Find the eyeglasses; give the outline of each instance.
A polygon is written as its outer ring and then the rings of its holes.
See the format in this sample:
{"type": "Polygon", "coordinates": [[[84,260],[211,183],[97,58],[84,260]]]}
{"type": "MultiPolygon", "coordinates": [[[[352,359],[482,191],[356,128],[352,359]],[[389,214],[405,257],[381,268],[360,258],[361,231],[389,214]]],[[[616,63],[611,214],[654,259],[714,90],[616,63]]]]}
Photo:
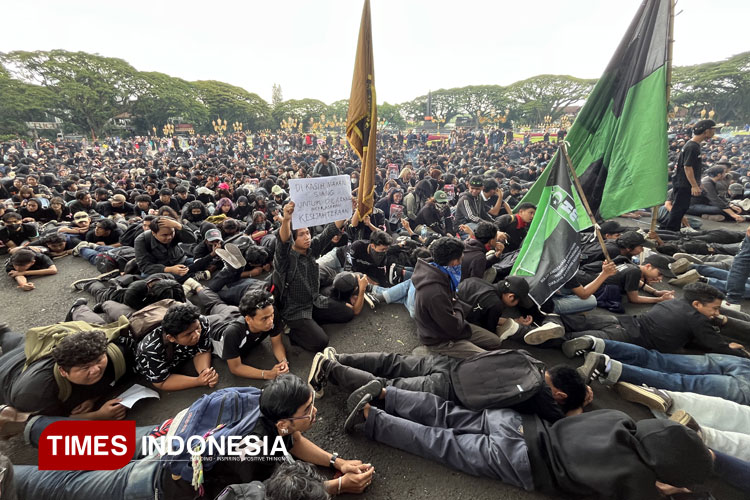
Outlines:
{"type": "Polygon", "coordinates": [[[287,420],[291,420],[308,419],[312,420],[313,411],[315,407],[315,391],[311,390],[312,396],[312,400],[310,404],[310,408],[309,413],[305,415],[300,417],[293,417],[287,418],[287,420]]]}

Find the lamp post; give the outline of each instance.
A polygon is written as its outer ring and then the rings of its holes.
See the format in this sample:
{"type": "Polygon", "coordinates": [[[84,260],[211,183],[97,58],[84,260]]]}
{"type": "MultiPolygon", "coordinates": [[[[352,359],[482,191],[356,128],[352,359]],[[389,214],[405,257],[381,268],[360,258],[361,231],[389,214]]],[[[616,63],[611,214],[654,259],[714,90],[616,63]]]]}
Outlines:
{"type": "Polygon", "coordinates": [[[156,126],[152,126],[153,136],[157,137],[157,130],[156,126]]]}
{"type": "Polygon", "coordinates": [[[232,125],[233,129],[235,133],[242,132],[243,128],[243,124],[240,122],[234,122],[232,125]]]}
{"type": "Polygon", "coordinates": [[[700,115],[700,116],[702,120],[704,119],[707,112],[705,108],[705,107],[701,110],[700,115]]]}
{"type": "Polygon", "coordinates": [[[171,137],[174,133],[174,125],[169,123],[165,124],[163,128],[163,132],[164,136],[171,137]]]}
{"type": "Polygon", "coordinates": [[[708,112],[708,116],[710,120],[713,120],[715,114],[715,110],[713,108],[708,112]]]}
{"type": "Polygon", "coordinates": [[[215,132],[219,135],[223,135],[223,134],[227,129],[228,122],[225,120],[221,121],[223,120],[221,118],[217,118],[216,122],[212,120],[212,125],[214,129],[215,132]]]}
{"type": "Polygon", "coordinates": [[[552,122],[552,117],[549,115],[545,115],[543,121],[544,119],[543,124],[544,128],[547,129],[549,128],[552,122]]]}
{"type": "Polygon", "coordinates": [[[441,123],[443,123],[446,121],[446,118],[442,116],[438,116],[437,114],[433,116],[433,120],[437,125],[437,129],[439,135],[440,132],[441,123]]]}

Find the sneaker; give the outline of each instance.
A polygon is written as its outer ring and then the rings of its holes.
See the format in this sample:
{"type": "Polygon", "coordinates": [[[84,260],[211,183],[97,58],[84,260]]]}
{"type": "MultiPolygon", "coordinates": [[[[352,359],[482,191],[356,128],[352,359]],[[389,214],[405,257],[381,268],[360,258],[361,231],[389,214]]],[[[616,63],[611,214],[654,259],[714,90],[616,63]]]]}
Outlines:
{"type": "Polygon", "coordinates": [[[403,280],[403,267],[399,265],[394,263],[389,267],[388,278],[391,285],[395,285],[401,283],[403,280]]]}
{"type": "Polygon", "coordinates": [[[554,322],[548,322],[537,328],[530,331],[524,335],[524,342],[529,345],[539,345],[549,340],[563,337],[565,333],[564,327],[554,322]]]}
{"type": "Polygon", "coordinates": [[[577,369],[578,373],[582,376],[586,384],[590,384],[590,382],[597,378],[604,377],[608,374],[607,369],[607,365],[611,359],[608,355],[592,352],[588,352],[585,357],[585,361],[583,365],[577,369]]]}
{"type": "Polygon", "coordinates": [[[110,279],[114,278],[120,275],[120,271],[117,269],[111,271],[103,273],[97,276],[96,279],[100,281],[106,281],[110,279]]]}
{"type": "Polygon", "coordinates": [[[369,396],[368,402],[370,401],[378,399],[383,389],[383,385],[378,379],[373,379],[351,393],[347,400],[347,411],[351,412],[356,406],[365,396],[369,396]]]}
{"type": "Polygon", "coordinates": [[[76,299],[69,310],[65,318],[66,323],[67,322],[74,320],[72,319],[73,311],[80,306],[88,304],[88,300],[85,298],[81,297],[77,299],[76,299]]]}
{"type": "Polygon", "coordinates": [[[324,354],[326,359],[333,362],[337,362],[338,360],[338,354],[335,348],[328,346],[330,347],[326,347],[323,351],[323,355],[324,354]]]}
{"type": "Polygon", "coordinates": [[[506,321],[500,326],[496,328],[496,333],[500,339],[502,341],[516,334],[519,330],[520,326],[517,322],[510,318],[506,318],[506,321]]]}
{"type": "Polygon", "coordinates": [[[353,432],[356,426],[364,424],[366,420],[364,414],[364,407],[370,402],[372,398],[370,394],[365,394],[354,406],[350,412],[344,424],[344,429],[347,434],[353,432]]]}
{"type": "Polygon", "coordinates": [[[497,277],[497,269],[493,267],[488,267],[483,275],[482,279],[490,283],[494,283],[497,277]]]}
{"type": "Polygon", "coordinates": [[[741,305],[739,304],[732,304],[726,301],[727,300],[722,300],[721,308],[725,308],[733,311],[737,311],[737,312],[741,311],[741,305]]]}
{"type": "Polygon", "coordinates": [[[196,279],[192,278],[188,278],[182,285],[186,297],[192,293],[196,293],[202,286],[196,279]]]}
{"type": "Polygon", "coordinates": [[[23,433],[28,419],[31,415],[31,413],[21,412],[10,406],[6,405],[0,405],[0,438],[6,439],[13,436],[23,433]]]}
{"type": "Polygon", "coordinates": [[[322,351],[315,354],[313,359],[308,377],[308,382],[313,389],[314,389],[316,398],[320,398],[324,396],[324,387],[326,382],[324,365],[326,360],[326,356],[322,351]]]}
{"type": "Polygon", "coordinates": [[[220,257],[227,265],[236,270],[242,269],[246,263],[245,259],[239,260],[226,249],[218,248],[216,251],[216,255],[220,257]]]}
{"type": "Polygon", "coordinates": [[[624,400],[644,405],[653,410],[665,413],[669,410],[673,402],[671,396],[664,391],[644,385],[640,386],[626,382],[618,382],[614,387],[615,390],[624,400]]]}
{"type": "Polygon", "coordinates": [[[750,198],[745,198],[739,202],[739,206],[746,212],[750,211],[750,198]]]}
{"type": "Polygon", "coordinates": [[[562,346],[562,350],[565,356],[569,358],[583,355],[595,349],[595,341],[593,337],[587,336],[584,336],[563,342],[562,346]]]}
{"type": "Polygon", "coordinates": [[[100,281],[98,277],[93,277],[89,278],[85,278],[77,280],[72,283],[71,283],[70,287],[74,289],[74,290],[81,291],[83,290],[86,284],[96,281],[100,281]]]}
{"type": "Polygon", "coordinates": [[[228,251],[236,260],[242,263],[242,267],[244,267],[246,263],[242,250],[234,243],[225,243],[224,249],[228,251]]]}
{"type": "Polygon", "coordinates": [[[670,270],[676,275],[680,275],[686,273],[692,266],[694,264],[687,259],[683,258],[682,259],[678,259],[674,262],[669,265],[670,270]]]}
{"type": "Polygon", "coordinates": [[[210,279],[211,275],[210,271],[206,270],[202,271],[199,271],[194,274],[193,278],[198,281],[206,281],[210,279]]]}
{"type": "Polygon", "coordinates": [[[76,245],[73,249],[72,251],[72,255],[76,256],[80,256],[81,249],[86,248],[90,248],[94,249],[98,246],[96,244],[85,241],[82,241],[76,245]]]}
{"type": "Polygon", "coordinates": [[[364,295],[364,299],[371,309],[374,309],[378,304],[379,306],[380,302],[378,298],[373,294],[371,294],[366,292],[364,295]]]}
{"type": "Polygon", "coordinates": [[[684,286],[701,280],[702,276],[698,272],[698,271],[693,269],[685,273],[680,275],[676,278],[670,279],[668,283],[675,286],[684,286]]]}
{"type": "Polygon", "coordinates": [[[700,426],[696,420],[688,413],[684,410],[680,410],[675,411],[670,417],[669,420],[680,424],[694,431],[703,439],[703,434],[700,426]]]}
{"type": "Polygon", "coordinates": [[[704,214],[700,217],[704,219],[715,222],[721,222],[725,220],[724,216],[720,215],[708,214],[704,214]]]}
{"type": "Polygon", "coordinates": [[[702,264],[704,263],[701,257],[700,256],[686,253],[675,253],[672,257],[678,260],[683,259],[685,259],[695,264],[702,264]]]}

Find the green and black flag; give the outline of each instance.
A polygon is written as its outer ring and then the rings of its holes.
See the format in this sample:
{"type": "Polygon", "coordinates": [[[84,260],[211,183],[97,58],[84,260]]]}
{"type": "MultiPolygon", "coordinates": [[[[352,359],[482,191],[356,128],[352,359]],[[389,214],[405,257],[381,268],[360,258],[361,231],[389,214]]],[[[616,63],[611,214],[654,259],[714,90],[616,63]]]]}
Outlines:
{"type": "Polygon", "coordinates": [[[565,156],[560,148],[547,169],[548,174],[546,184],[542,190],[537,210],[510,274],[527,277],[530,287],[529,295],[539,307],[577,273],[581,253],[580,236],[581,223],[588,220],[587,216],[583,219],[579,219],[579,213],[586,213],[576,190],[572,188],[570,169],[565,156]]]}
{"type": "MultiPolygon", "coordinates": [[[[597,219],[605,220],[633,210],[662,204],[666,200],[667,182],[667,93],[671,0],[644,0],[612,59],[579,113],[566,138],[569,143],[568,154],[582,185],[582,189],[597,219]]],[[[550,173],[548,168],[521,201],[538,204],[550,173]]],[[[581,218],[591,224],[581,210],[581,218]]]]}

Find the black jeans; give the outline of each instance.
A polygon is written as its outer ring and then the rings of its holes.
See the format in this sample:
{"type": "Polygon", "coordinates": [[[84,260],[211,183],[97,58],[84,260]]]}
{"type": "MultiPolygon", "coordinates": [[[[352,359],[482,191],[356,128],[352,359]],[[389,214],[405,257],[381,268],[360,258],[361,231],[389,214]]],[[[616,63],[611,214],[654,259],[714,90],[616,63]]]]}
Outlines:
{"type": "Polygon", "coordinates": [[[345,323],[352,319],[353,314],[346,304],[330,299],[328,302],[330,307],[324,308],[313,307],[311,319],[286,320],[285,322],[290,329],[289,337],[292,342],[309,351],[315,352],[322,351],[328,344],[329,340],[328,336],[319,323],[345,323]]]}
{"type": "Polygon", "coordinates": [[[445,356],[429,356],[425,357],[407,356],[391,353],[372,352],[374,353],[340,354],[337,362],[332,363],[328,369],[328,379],[333,383],[342,387],[345,391],[350,392],[375,379],[380,380],[383,384],[411,391],[429,392],[449,401],[455,401],[456,399],[450,377],[450,371],[462,360],[445,356]]]}
{"type": "Polygon", "coordinates": [[[612,340],[639,345],[643,345],[639,336],[627,330],[615,316],[589,315],[576,314],[574,315],[564,315],[560,316],[561,320],[566,332],[566,338],[577,338],[587,335],[603,339],[612,340]]]}
{"type": "Polygon", "coordinates": [[[674,199],[673,205],[666,222],[659,227],[662,229],[674,231],[679,231],[681,227],[681,222],[690,207],[691,195],[691,186],[685,187],[674,187],[675,198],[674,199]]]}

